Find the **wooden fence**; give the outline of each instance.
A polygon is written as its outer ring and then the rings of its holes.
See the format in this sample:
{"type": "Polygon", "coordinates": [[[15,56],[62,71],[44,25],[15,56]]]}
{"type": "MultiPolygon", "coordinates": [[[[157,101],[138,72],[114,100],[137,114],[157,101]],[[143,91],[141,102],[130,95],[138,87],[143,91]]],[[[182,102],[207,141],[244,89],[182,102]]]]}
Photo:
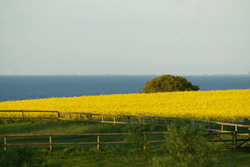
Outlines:
{"type": "MultiPolygon", "coordinates": [[[[87,134],[39,134],[19,135],[2,135],[1,134],[0,139],[3,138],[4,142],[3,146],[5,153],[7,150],[7,146],[28,146],[26,145],[35,146],[49,146],[52,153],[53,149],[53,146],[58,145],[97,145],[97,147],[98,151],[100,149],[100,145],[117,144],[132,144],[136,142],[122,141],[115,141],[101,142],[100,139],[101,136],[127,136],[132,134],[130,133],[89,133],[87,134]],[[96,138],[96,142],[53,142],[53,137],[59,137],[67,137],[78,136],[76,137],[84,136],[82,137],[91,136],[95,136],[96,138]],[[32,141],[37,141],[33,139],[30,143],[25,142],[21,143],[22,142],[18,141],[15,143],[8,143],[7,140],[11,138],[30,138],[28,137],[33,137],[37,138],[44,137],[48,137],[48,142],[45,142],[35,143],[32,141]]],[[[165,134],[168,132],[145,132],[144,134],[143,132],[144,138],[144,143],[163,143],[167,141],[165,140],[147,140],[147,135],[154,135],[165,134]]],[[[144,150],[146,147],[146,145],[144,145],[144,150]]]]}
{"type": "MultiPolygon", "coordinates": [[[[111,141],[101,142],[100,139],[101,136],[127,136],[132,134],[130,133],[89,133],[87,134],[40,134],[18,135],[0,135],[0,139],[3,138],[4,140],[3,148],[6,153],[7,149],[7,146],[49,146],[51,153],[53,150],[53,146],[58,145],[96,145],[98,150],[100,149],[100,145],[121,144],[132,144],[136,142],[122,141],[111,141]],[[53,142],[53,137],[71,137],[73,136],[78,137],[95,136],[97,141],[93,142],[85,142],[79,141],[81,142],[53,142]],[[17,140],[15,144],[11,139],[11,144],[6,141],[11,138],[30,138],[28,137],[33,137],[37,138],[44,137],[48,137],[48,138],[47,142],[44,142],[34,143],[34,141],[38,141],[33,138],[30,142],[22,142],[18,141],[17,140]]],[[[250,133],[249,131],[247,132],[225,132],[223,133],[219,132],[215,132],[209,133],[209,134],[206,140],[208,142],[221,142],[225,144],[227,148],[231,149],[250,148],[250,147],[243,147],[243,145],[250,141],[250,133]],[[232,139],[224,139],[220,136],[223,135],[232,135],[232,139]],[[245,139],[238,139],[239,135],[242,136],[246,136],[249,138],[245,139]]],[[[147,140],[147,135],[160,135],[167,134],[167,132],[145,132],[144,134],[143,132],[144,138],[144,143],[163,143],[168,142],[165,140],[147,140]]],[[[144,145],[144,150],[146,147],[146,145],[144,145]]]]}
{"type": "MultiPolygon", "coordinates": [[[[125,115],[99,114],[87,113],[75,112],[53,111],[46,111],[20,110],[0,110],[0,114],[0,115],[4,115],[2,113],[19,113],[20,116],[14,116],[16,117],[8,116],[4,116],[0,117],[0,119],[48,119],[67,120],[78,121],[99,122],[103,123],[122,124],[127,124],[132,121],[147,125],[148,124],[153,124],[157,126],[167,126],[169,121],[176,119],[177,118],[171,117],[150,116],[130,115],[125,115]],[[48,113],[49,117],[43,116],[35,117],[27,116],[25,115],[29,115],[29,113],[38,113],[42,114],[44,113],[48,113]]],[[[244,131],[250,131],[250,125],[245,125],[232,123],[228,123],[216,121],[212,121],[202,120],[191,119],[191,120],[208,124],[208,130],[214,132],[223,132],[244,131]],[[234,129],[232,130],[225,130],[225,127],[230,127],[234,129]],[[243,130],[239,130],[239,128],[243,128],[243,130]],[[216,128],[213,126],[217,124],[216,128]],[[220,128],[218,130],[218,126],[219,124],[220,128]]]]}
{"type": "Polygon", "coordinates": [[[207,136],[207,141],[210,142],[220,142],[225,144],[226,148],[231,149],[235,149],[248,148],[248,149],[250,148],[249,146],[245,146],[245,147],[242,145],[246,145],[250,140],[250,131],[242,131],[240,132],[235,131],[231,132],[215,132],[209,133],[208,138],[207,136]],[[231,139],[226,139],[222,137],[224,135],[230,135],[231,137],[231,139]],[[242,136],[246,137],[245,139],[241,138],[239,138],[239,136],[242,137],[242,136]]]}
{"type": "MultiPolygon", "coordinates": [[[[0,110],[0,115],[2,115],[1,119],[48,119],[63,120],[80,121],[99,122],[104,123],[123,124],[127,124],[131,122],[137,122],[144,125],[153,124],[157,126],[167,126],[169,122],[177,118],[169,117],[149,116],[127,115],[113,115],[101,114],[85,113],[73,112],[51,111],[43,111],[21,110],[0,110]],[[14,113],[14,112],[20,115],[15,117],[9,116],[5,116],[1,113],[14,113]],[[32,117],[30,113],[40,113],[40,115],[46,114],[50,116],[44,116],[32,117]]],[[[209,133],[209,136],[213,136],[213,139],[208,139],[208,141],[213,142],[223,142],[229,148],[236,148],[234,149],[242,148],[250,139],[250,125],[246,125],[231,123],[220,122],[216,121],[198,120],[192,119],[193,121],[200,122],[207,124],[209,133]],[[231,139],[224,139],[220,136],[225,135],[232,135],[231,139]],[[245,136],[247,139],[242,139],[238,136],[245,136]]],[[[52,136],[57,136],[52,134],[46,136],[50,136],[51,143],[45,143],[42,145],[50,145],[52,150],[52,145],[60,145],[60,143],[56,143],[52,143],[52,136]]],[[[108,143],[113,144],[120,144],[118,143],[114,143],[110,142],[102,143],[97,141],[91,144],[108,144],[108,143]]],[[[7,143],[7,137],[14,137],[18,135],[9,135],[7,136],[2,136],[7,143]]],[[[12,144],[5,143],[4,146],[6,148],[12,144]]],[[[96,135],[97,139],[102,135],[92,134],[90,135],[96,135]]],[[[71,143],[61,143],[66,145],[71,143]]],[[[85,134],[79,134],[84,136],[85,134]]],[[[83,142],[78,144],[84,144],[83,142]]],[[[86,144],[90,144],[92,143],[84,143],[86,144]]],[[[125,142],[119,143],[121,144],[125,142]]]]}

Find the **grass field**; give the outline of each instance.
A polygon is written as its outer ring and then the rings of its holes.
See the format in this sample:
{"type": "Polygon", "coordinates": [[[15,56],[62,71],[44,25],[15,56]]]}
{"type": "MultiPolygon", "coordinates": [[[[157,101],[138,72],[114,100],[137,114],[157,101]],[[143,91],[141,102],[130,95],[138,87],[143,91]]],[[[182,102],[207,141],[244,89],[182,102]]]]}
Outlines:
{"type": "MultiPolygon", "coordinates": [[[[250,89],[245,90],[236,90],[214,91],[177,92],[142,94],[133,94],[111,95],[88,96],[65,98],[51,98],[47,99],[25,100],[16,101],[0,102],[0,110],[51,110],[73,112],[98,113],[103,114],[132,115],[160,116],[169,117],[190,118],[208,120],[218,120],[223,121],[227,120],[232,121],[239,120],[245,118],[250,119],[250,89]]],[[[4,114],[0,113],[0,117],[4,114]]],[[[14,116],[13,114],[8,116],[14,116]]]]}
{"type": "MultiPolygon", "coordinates": [[[[44,161],[49,166],[60,166],[64,167],[69,166],[85,166],[90,167],[107,166],[105,167],[114,166],[150,166],[151,161],[154,156],[159,154],[161,145],[153,145],[150,147],[150,151],[145,152],[141,151],[142,152],[135,151],[134,146],[130,144],[126,145],[119,145],[101,146],[101,150],[98,151],[95,145],[83,147],[77,146],[57,146],[51,154],[49,151],[49,146],[38,147],[30,146],[25,146],[20,150],[23,152],[29,148],[36,157],[36,158],[40,157],[40,161],[44,161]]],[[[103,133],[112,132],[128,132],[128,125],[120,125],[106,124],[82,122],[62,121],[28,120],[0,120],[0,129],[1,135],[6,134],[6,135],[13,134],[42,134],[47,133],[64,134],[71,133],[69,134],[82,133],[95,133],[99,132],[103,133]]],[[[226,150],[222,149],[214,153],[219,161],[219,166],[236,166],[247,167],[250,163],[250,150],[226,150]]],[[[1,139],[1,149],[0,154],[2,155],[19,156],[15,154],[17,150],[10,146],[8,149],[7,153],[3,153],[3,139],[1,139]]],[[[166,130],[164,127],[154,127],[152,131],[161,131],[166,130]]],[[[116,138],[112,138],[112,140],[125,140],[127,139],[116,138]]]]}

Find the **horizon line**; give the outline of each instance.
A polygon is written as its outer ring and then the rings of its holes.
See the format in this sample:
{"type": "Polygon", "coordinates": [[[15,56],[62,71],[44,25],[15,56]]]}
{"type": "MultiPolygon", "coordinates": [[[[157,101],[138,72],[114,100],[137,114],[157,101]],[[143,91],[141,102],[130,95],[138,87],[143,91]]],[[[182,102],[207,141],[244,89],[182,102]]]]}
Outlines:
{"type": "Polygon", "coordinates": [[[169,74],[165,73],[167,74],[0,74],[0,76],[160,76],[165,75],[182,76],[250,76],[250,73],[246,74],[181,74],[183,75],[175,74],[169,74]]]}

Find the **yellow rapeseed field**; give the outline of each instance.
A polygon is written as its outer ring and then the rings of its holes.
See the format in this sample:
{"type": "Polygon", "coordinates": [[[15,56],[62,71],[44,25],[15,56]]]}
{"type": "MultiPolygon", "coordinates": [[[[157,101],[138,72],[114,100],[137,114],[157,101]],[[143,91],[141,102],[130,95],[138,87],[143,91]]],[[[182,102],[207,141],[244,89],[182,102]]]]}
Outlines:
{"type": "MultiPolygon", "coordinates": [[[[14,101],[0,102],[0,110],[51,110],[73,112],[98,113],[103,114],[135,115],[159,116],[172,117],[190,118],[208,120],[238,120],[244,118],[250,119],[250,89],[245,90],[237,90],[215,91],[205,91],[183,92],[158,93],[146,94],[122,94],[110,95],[88,96],[64,98],[54,98],[42,99],[28,100],[14,101]]],[[[6,116],[11,113],[1,113],[0,111],[0,116],[6,116]]],[[[11,116],[18,113],[12,113],[13,114],[8,116],[11,116]]]]}

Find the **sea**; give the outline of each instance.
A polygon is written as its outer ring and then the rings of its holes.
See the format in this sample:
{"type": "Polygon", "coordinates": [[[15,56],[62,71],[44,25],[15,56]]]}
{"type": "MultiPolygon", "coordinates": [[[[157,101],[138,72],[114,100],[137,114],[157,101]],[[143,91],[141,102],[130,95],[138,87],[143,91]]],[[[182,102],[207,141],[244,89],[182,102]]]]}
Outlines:
{"type": "MultiPolygon", "coordinates": [[[[124,94],[139,93],[144,87],[146,82],[158,76],[156,75],[87,75],[85,76],[73,75],[71,76],[0,76],[0,101],[8,101],[28,99],[36,99],[56,97],[67,97],[90,96],[97,95],[120,94],[124,94]]],[[[250,89],[250,75],[216,75],[212,76],[208,75],[202,75],[200,76],[183,76],[186,78],[193,84],[198,85],[201,91],[219,90],[242,89],[250,89]]]]}

